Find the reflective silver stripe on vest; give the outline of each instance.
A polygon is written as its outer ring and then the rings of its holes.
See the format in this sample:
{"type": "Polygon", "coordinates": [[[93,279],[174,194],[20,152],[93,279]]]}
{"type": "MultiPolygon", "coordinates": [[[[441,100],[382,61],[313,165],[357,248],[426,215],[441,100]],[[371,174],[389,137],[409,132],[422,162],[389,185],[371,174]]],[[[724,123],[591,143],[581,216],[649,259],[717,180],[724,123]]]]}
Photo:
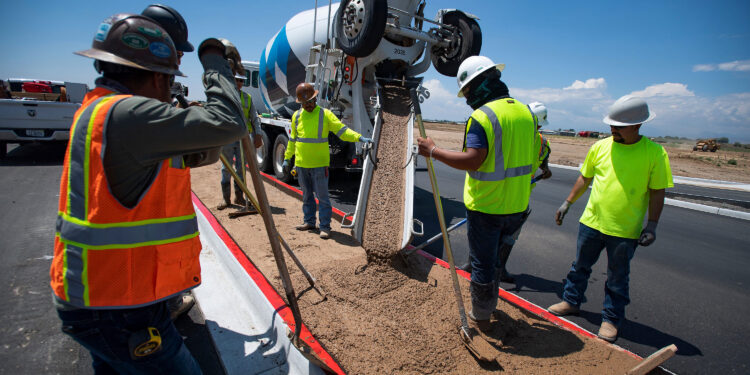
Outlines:
{"type": "Polygon", "coordinates": [[[348,128],[348,126],[343,126],[336,134],[337,137],[340,137],[348,128]]]}
{"type": "Polygon", "coordinates": [[[69,181],[68,202],[70,209],[69,215],[82,220],[87,220],[86,206],[85,183],[85,168],[84,164],[89,151],[86,146],[89,124],[92,115],[95,109],[107,95],[96,100],[87,107],[79,117],[73,134],[70,141],[71,145],[70,149],[68,177],[69,181]]]}
{"type": "MultiPolygon", "coordinates": [[[[321,106],[319,109],[318,130],[318,138],[323,138],[324,117],[325,111],[321,106]]],[[[317,143],[323,143],[321,142],[314,142],[317,143]]],[[[327,137],[326,140],[327,142],[327,137]]]]}
{"type": "Polygon", "coordinates": [[[325,138],[297,138],[296,137],[295,142],[306,143],[327,143],[329,139],[325,138]]]}
{"type": "Polygon", "coordinates": [[[88,246],[131,245],[157,241],[165,241],[196,233],[198,229],[197,217],[170,222],[152,223],[134,226],[118,226],[102,228],[98,227],[91,227],[65,220],[62,216],[57,216],[56,230],[60,235],[61,239],[88,246]]]}
{"type": "Polygon", "coordinates": [[[480,110],[487,115],[492,125],[493,131],[495,138],[495,162],[494,160],[495,171],[491,172],[471,171],[467,171],[468,175],[475,180],[484,181],[500,181],[506,178],[515,177],[526,175],[531,173],[531,165],[527,165],[506,169],[504,169],[504,157],[502,147],[502,128],[494,111],[487,106],[482,106],[480,110]]]}
{"type": "Polygon", "coordinates": [[[67,291],[69,299],[69,303],[76,306],[86,306],[84,298],[85,290],[86,289],[83,283],[84,266],[83,253],[84,249],[70,244],[64,244],[65,248],[64,248],[66,260],[65,278],[67,286],[67,291]]]}

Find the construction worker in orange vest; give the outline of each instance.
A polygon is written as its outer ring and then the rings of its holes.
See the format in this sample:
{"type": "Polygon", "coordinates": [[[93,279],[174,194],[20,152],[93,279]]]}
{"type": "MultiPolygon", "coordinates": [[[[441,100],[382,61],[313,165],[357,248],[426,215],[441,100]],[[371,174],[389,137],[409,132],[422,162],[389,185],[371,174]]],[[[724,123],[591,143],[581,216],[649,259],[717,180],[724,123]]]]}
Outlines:
{"type": "Polygon", "coordinates": [[[74,117],[62,174],[53,259],[50,274],[55,304],[64,331],[91,352],[95,373],[149,373],[156,367],[163,373],[186,374],[201,373],[170,318],[167,301],[199,285],[201,281],[199,258],[201,247],[190,187],[190,169],[217,161],[219,148],[240,138],[246,134],[232,72],[226,57],[226,46],[216,39],[206,39],[197,50],[205,71],[203,79],[208,106],[180,109],[170,106],[170,89],[175,75],[179,75],[177,51],[166,31],[150,18],[131,14],[118,14],[104,20],[97,29],[91,48],[76,54],[95,59],[95,68],[102,74],[74,117]]]}

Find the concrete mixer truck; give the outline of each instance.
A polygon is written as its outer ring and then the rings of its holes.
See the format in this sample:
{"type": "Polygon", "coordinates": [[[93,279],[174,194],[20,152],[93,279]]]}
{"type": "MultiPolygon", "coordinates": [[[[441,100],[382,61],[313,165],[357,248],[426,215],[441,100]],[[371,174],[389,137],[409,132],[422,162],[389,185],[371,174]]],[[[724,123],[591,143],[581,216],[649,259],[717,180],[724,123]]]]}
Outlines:
{"type": "Polygon", "coordinates": [[[414,236],[422,234],[421,223],[413,217],[413,191],[416,151],[413,145],[414,109],[413,96],[421,101],[430,96],[417,76],[428,70],[431,64],[440,74],[456,76],[459,65],[467,57],[480,54],[482,36],[477,17],[456,9],[440,9],[434,19],[424,18],[425,0],[346,0],[339,3],[315,8],[296,14],[270,40],[261,54],[259,62],[243,62],[248,78],[245,89],[250,93],[257,108],[262,108],[261,133],[264,144],[257,152],[258,166],[283,181],[291,180],[290,172],[282,168],[283,158],[291,130],[291,116],[300,107],[294,95],[298,83],[311,82],[318,91],[317,104],[334,112],[348,127],[373,140],[372,146],[344,142],[329,134],[331,168],[342,168],[348,171],[362,172],[356,208],[345,228],[352,228],[353,237],[366,249],[376,247],[389,251],[405,248],[414,236]],[[372,198],[379,204],[367,205],[372,198]]]}
{"type": "MultiPolygon", "coordinates": [[[[440,9],[434,19],[424,18],[425,0],[349,0],[304,11],[295,15],[269,41],[257,62],[243,61],[248,77],[244,90],[252,95],[254,103],[262,114],[263,147],[258,150],[258,162],[262,170],[273,173],[284,182],[290,179],[289,172],[282,169],[283,155],[289,135],[291,114],[299,108],[294,96],[296,86],[302,82],[311,82],[319,92],[318,104],[333,111],[347,126],[368,137],[372,137],[377,110],[378,78],[399,79],[415,77],[428,70],[432,64],[438,72],[448,76],[455,76],[459,65],[466,57],[479,54],[481,46],[481,33],[476,16],[454,9],[440,9]]],[[[349,171],[361,171],[364,159],[362,145],[343,142],[332,136],[329,140],[331,156],[331,168],[343,168],[349,171]]],[[[420,95],[430,95],[427,91],[420,87],[420,95]]]]}

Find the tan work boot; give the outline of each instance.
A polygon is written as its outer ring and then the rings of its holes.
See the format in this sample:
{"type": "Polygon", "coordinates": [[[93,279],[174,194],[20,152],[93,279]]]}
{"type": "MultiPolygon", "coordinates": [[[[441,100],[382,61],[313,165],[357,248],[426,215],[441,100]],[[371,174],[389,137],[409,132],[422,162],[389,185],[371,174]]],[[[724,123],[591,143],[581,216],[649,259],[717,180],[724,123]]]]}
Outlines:
{"type": "Polygon", "coordinates": [[[554,315],[559,316],[563,316],[575,314],[578,314],[580,310],[579,308],[571,304],[566,301],[562,301],[558,303],[550,306],[546,309],[554,315]]]}
{"type": "Polygon", "coordinates": [[[296,226],[296,229],[301,231],[305,231],[315,229],[315,225],[304,223],[304,224],[296,226]]]}
{"type": "Polygon", "coordinates": [[[615,342],[618,336],[618,329],[611,323],[607,321],[602,321],[600,328],[597,335],[601,339],[611,343],[615,342]]]}
{"type": "Polygon", "coordinates": [[[326,239],[330,238],[330,231],[321,230],[320,233],[320,238],[325,239],[326,239]]]}

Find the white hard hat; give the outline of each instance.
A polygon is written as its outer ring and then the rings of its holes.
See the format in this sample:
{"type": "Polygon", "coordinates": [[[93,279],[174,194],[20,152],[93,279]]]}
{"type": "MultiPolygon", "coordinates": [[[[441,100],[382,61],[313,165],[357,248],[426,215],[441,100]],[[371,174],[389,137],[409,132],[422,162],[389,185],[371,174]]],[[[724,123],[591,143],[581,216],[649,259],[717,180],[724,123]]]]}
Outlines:
{"type": "Polygon", "coordinates": [[[457,95],[459,97],[463,97],[462,89],[472,80],[482,73],[492,68],[496,68],[500,71],[504,70],[505,64],[495,64],[490,58],[483,56],[470,56],[463,61],[458,68],[457,81],[459,89],[457,95]]]}
{"type": "Polygon", "coordinates": [[[548,125],[547,115],[548,115],[546,106],[540,102],[533,102],[528,105],[538,120],[538,126],[548,125]]]}
{"type": "Polygon", "coordinates": [[[610,108],[608,114],[603,120],[605,124],[617,126],[627,126],[641,124],[651,120],[655,117],[654,113],[649,111],[647,103],[641,98],[629,95],[625,95],[617,100],[610,108]]]}

